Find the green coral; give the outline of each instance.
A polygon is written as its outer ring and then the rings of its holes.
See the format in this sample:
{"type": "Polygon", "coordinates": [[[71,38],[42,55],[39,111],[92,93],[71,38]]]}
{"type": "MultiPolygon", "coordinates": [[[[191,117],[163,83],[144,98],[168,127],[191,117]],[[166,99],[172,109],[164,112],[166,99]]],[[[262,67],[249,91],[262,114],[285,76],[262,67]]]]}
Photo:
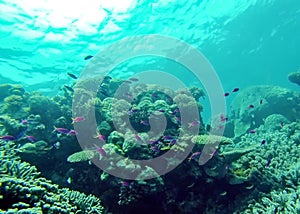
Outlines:
{"type": "Polygon", "coordinates": [[[211,135],[197,135],[199,136],[195,136],[190,140],[197,145],[203,146],[209,144],[213,144],[226,145],[231,144],[233,143],[232,139],[223,136],[211,135]]]}
{"type": "Polygon", "coordinates": [[[1,101],[5,98],[11,95],[14,95],[23,96],[23,95],[25,92],[24,88],[20,85],[14,84],[0,84],[0,101],[1,101]]]}
{"type": "Polygon", "coordinates": [[[96,151],[94,150],[85,150],[78,152],[74,153],[67,158],[67,161],[71,163],[80,162],[82,162],[90,160],[95,157],[96,151]]]}

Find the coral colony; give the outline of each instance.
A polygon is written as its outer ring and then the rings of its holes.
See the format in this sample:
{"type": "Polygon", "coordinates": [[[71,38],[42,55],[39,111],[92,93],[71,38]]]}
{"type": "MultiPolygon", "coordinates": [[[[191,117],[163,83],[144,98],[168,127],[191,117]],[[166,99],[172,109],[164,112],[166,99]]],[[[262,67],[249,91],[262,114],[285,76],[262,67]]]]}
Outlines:
{"type": "MultiPolygon", "coordinates": [[[[200,98],[205,96],[202,89],[195,87],[175,91],[141,83],[137,77],[126,80],[109,77],[101,77],[78,80],[76,74],[66,73],[70,78],[76,81],[76,85],[63,85],[62,94],[51,97],[47,97],[35,92],[28,92],[20,85],[0,84],[0,150],[1,154],[0,199],[0,211],[11,213],[178,213],[300,213],[299,199],[300,189],[299,163],[300,125],[299,121],[300,101],[299,93],[276,86],[254,86],[246,89],[234,88],[224,92],[224,96],[233,98],[232,111],[229,115],[221,114],[218,119],[220,128],[226,127],[224,137],[207,134],[210,128],[217,128],[204,125],[200,114],[200,120],[189,121],[186,128],[191,130],[199,126],[198,135],[192,136],[186,133],[178,139],[182,124],[181,112],[177,104],[184,100],[182,108],[188,109],[192,102],[197,102],[199,112],[203,111],[200,98]],[[170,150],[183,151],[191,142],[195,145],[184,161],[169,173],[159,176],[155,170],[149,166],[142,168],[136,167],[132,160],[152,159],[161,156],[170,150]],[[126,169],[136,176],[136,180],[127,180],[113,176],[90,163],[94,158],[113,169],[126,169]],[[102,82],[98,90],[97,96],[88,100],[77,100],[80,108],[77,115],[72,114],[72,100],[75,93],[91,94],[84,86],[97,84],[102,82]],[[81,148],[76,137],[81,134],[75,127],[89,122],[91,117],[96,117],[97,129],[84,132],[90,142],[86,148],[81,148]],[[150,115],[166,117],[166,129],[158,136],[151,136],[149,132],[153,125],[150,115]],[[209,155],[210,159],[206,164],[199,166],[198,160],[205,145],[219,143],[209,155]],[[114,96],[120,84],[126,86],[125,92],[119,96],[114,96]],[[157,175],[155,179],[144,180],[137,179],[146,174],[157,175]],[[122,118],[127,118],[134,130],[127,129],[122,118]],[[117,165],[110,165],[114,154],[118,154],[117,165]],[[115,110],[110,109],[113,103],[115,110]]],[[[293,82],[299,84],[299,74],[291,74],[288,78],[293,82]]],[[[85,60],[92,59],[90,54],[85,60]]]]}

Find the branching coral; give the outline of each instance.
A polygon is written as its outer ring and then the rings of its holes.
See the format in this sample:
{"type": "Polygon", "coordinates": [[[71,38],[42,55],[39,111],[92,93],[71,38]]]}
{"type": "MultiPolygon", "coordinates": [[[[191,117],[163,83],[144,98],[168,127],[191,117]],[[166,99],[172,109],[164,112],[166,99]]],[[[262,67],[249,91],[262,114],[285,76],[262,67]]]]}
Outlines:
{"type": "Polygon", "coordinates": [[[10,213],[16,212],[21,213],[68,213],[72,212],[81,213],[102,213],[103,208],[100,203],[99,199],[91,195],[87,197],[85,194],[67,189],[61,189],[50,181],[40,177],[40,174],[34,166],[20,160],[18,156],[16,156],[14,143],[0,141],[0,145],[1,157],[0,161],[1,165],[0,169],[0,204],[5,204],[5,206],[1,206],[0,211],[4,211],[10,213]]]}

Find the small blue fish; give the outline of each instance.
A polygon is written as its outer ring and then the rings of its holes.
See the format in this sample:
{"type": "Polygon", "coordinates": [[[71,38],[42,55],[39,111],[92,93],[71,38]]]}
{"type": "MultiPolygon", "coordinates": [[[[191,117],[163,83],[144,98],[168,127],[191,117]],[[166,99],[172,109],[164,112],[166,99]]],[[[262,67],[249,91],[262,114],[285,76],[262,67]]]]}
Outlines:
{"type": "Polygon", "coordinates": [[[74,92],[74,89],[72,87],[65,85],[64,86],[68,91],[73,92],[74,92]]]}
{"type": "Polygon", "coordinates": [[[76,75],[73,74],[68,72],[67,75],[74,79],[77,79],[76,75]]]}
{"type": "Polygon", "coordinates": [[[268,167],[269,166],[271,162],[271,158],[268,158],[267,162],[265,167],[268,167]]]}
{"type": "Polygon", "coordinates": [[[90,55],[86,55],[88,56],[84,57],[84,60],[87,60],[92,58],[94,56],[90,55]]]}

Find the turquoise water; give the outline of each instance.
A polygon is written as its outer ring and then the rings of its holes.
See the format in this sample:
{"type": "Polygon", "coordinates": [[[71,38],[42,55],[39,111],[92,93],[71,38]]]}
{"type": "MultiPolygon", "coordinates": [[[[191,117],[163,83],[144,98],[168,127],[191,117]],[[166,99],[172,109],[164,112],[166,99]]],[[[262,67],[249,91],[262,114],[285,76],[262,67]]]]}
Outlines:
{"type": "Polygon", "coordinates": [[[123,9],[114,9],[114,5],[107,6],[96,1],[72,5],[70,1],[63,3],[42,3],[30,6],[31,4],[6,1],[1,1],[1,83],[21,83],[29,90],[48,88],[46,84],[53,84],[57,87],[68,81],[68,77],[64,75],[67,70],[79,75],[86,63],[83,59],[87,54],[96,55],[104,45],[109,44],[129,36],[147,34],[160,34],[179,38],[196,47],[207,57],[216,70],[225,88],[231,88],[237,85],[244,87],[255,84],[273,84],[285,86],[290,86],[285,75],[299,69],[299,33],[300,3],[296,1],[226,1],[202,1],[139,1],[125,2],[123,9]],[[80,13],[79,7],[84,8],[80,13]]]}
{"type": "MultiPolygon", "coordinates": [[[[41,161],[40,150],[32,152],[21,152],[21,160],[37,166],[43,176],[62,186],[100,197],[107,212],[118,213],[129,213],[144,212],[152,208],[159,213],[197,213],[250,213],[255,211],[269,213],[299,213],[300,178],[299,173],[299,86],[289,81],[288,74],[300,71],[300,1],[294,0],[283,1],[279,0],[191,0],[187,1],[153,0],[99,1],[95,0],[83,1],[29,1],[1,0],[0,8],[0,84],[20,84],[29,95],[24,95],[21,89],[16,89],[17,95],[22,94],[22,111],[14,108],[18,105],[5,98],[9,95],[3,90],[0,97],[1,121],[1,136],[24,134],[14,141],[19,149],[27,143],[22,137],[32,135],[46,142],[42,149],[46,162],[41,161]],[[79,109],[76,116],[72,110],[72,92],[66,90],[65,85],[74,87],[75,81],[66,73],[71,73],[78,77],[84,77],[87,69],[97,61],[96,57],[104,53],[106,61],[98,64],[107,66],[116,63],[113,59],[118,56],[118,52],[128,54],[135,51],[122,46],[114,52],[116,56],[110,56],[106,49],[128,37],[160,35],[180,40],[201,52],[214,69],[221,84],[222,93],[231,92],[226,99],[224,114],[229,115],[229,121],[217,127],[225,128],[224,134],[234,142],[236,146],[228,146],[231,150],[257,147],[255,151],[236,151],[246,156],[240,159],[230,157],[230,163],[218,163],[215,168],[224,167],[217,172],[206,166],[197,174],[196,164],[189,170],[185,169],[190,160],[183,162],[178,172],[164,177],[164,186],[158,180],[145,187],[143,182],[137,184],[149,189],[141,194],[136,182],[126,183],[94,169],[89,170],[101,179],[100,183],[104,186],[98,188],[92,179],[78,169],[89,165],[73,165],[66,162],[68,156],[80,150],[76,139],[53,134],[53,126],[67,127],[70,131],[73,127],[71,117],[82,116],[88,121],[89,114],[79,109]],[[23,119],[33,120],[34,124],[11,125],[23,119]],[[232,177],[242,175],[248,177],[243,181],[232,177]],[[199,187],[204,184],[213,191],[205,191],[199,187]],[[181,184],[184,186],[176,191],[169,190],[181,184]],[[29,115],[40,115],[41,119],[32,119],[29,115]],[[287,205],[283,206],[277,195],[283,198],[287,205]],[[291,166],[286,173],[280,166],[291,166]],[[204,194],[211,198],[206,201],[201,198],[204,194]],[[183,178],[180,171],[187,172],[188,176],[183,178]],[[254,168],[253,177],[246,174],[254,168]],[[62,147],[55,150],[57,142],[61,143],[62,147]],[[95,56],[89,60],[84,59],[87,55],[95,56]],[[212,201],[216,201],[217,205],[214,211],[212,201]],[[225,173],[225,168],[231,172],[234,176],[225,173]],[[282,183],[273,188],[271,183],[282,183]],[[232,92],[233,88],[239,88],[238,92],[232,92]],[[175,181],[174,177],[179,177],[179,184],[175,181]],[[244,195],[244,191],[249,192],[249,197],[244,195]],[[76,172],[82,176],[76,179],[76,172]],[[63,146],[71,142],[73,146],[63,146]],[[42,93],[37,97],[35,91],[42,93]],[[159,192],[160,187],[166,194],[159,192]],[[279,145],[282,140],[286,145],[279,145]],[[29,109],[30,114],[23,113],[29,109]],[[262,140],[268,141],[264,146],[262,140]],[[255,186],[258,181],[263,184],[255,186]],[[289,186],[285,182],[294,183],[289,186]],[[119,200],[114,196],[119,194],[119,200]],[[45,96],[50,98],[47,102],[45,96]],[[250,170],[243,171],[245,167],[250,170]]],[[[150,56],[140,55],[128,62],[122,62],[109,74],[116,85],[142,71],[151,69],[162,70],[167,74],[173,75],[187,87],[193,86],[204,87],[204,93],[208,95],[208,89],[203,82],[189,71],[187,67],[176,64],[176,60],[150,56]]],[[[149,121],[137,121],[145,118],[135,115],[134,108],[140,106],[139,102],[143,96],[153,101],[162,100],[167,102],[168,96],[158,93],[149,86],[141,86],[149,90],[132,102],[130,121],[140,132],[148,131],[149,121]]],[[[101,96],[97,130],[105,133],[106,142],[115,142],[112,133],[113,129],[102,127],[108,116],[104,111],[111,104],[101,96]]],[[[199,101],[203,107],[200,124],[206,126],[213,121],[211,114],[211,104],[213,97],[207,96],[199,101]]],[[[150,75],[146,77],[148,83],[167,84],[167,76],[154,77],[150,75]]],[[[1,205],[15,200],[9,198],[4,200],[0,197],[0,211],[5,210],[9,207],[1,205]]],[[[177,124],[169,118],[166,127],[179,128],[181,124],[177,124]]],[[[126,150],[117,142],[117,146],[121,146],[126,157],[131,158],[130,149],[126,150]]],[[[174,108],[167,106],[169,112],[179,117],[174,108]]],[[[146,110],[154,109],[165,113],[165,109],[152,107],[146,110]]],[[[13,141],[2,138],[1,143],[8,143],[13,141]]],[[[144,154],[144,150],[137,150],[132,153],[144,154]]],[[[199,133],[203,133],[209,130],[201,127],[199,133]]],[[[219,86],[211,86],[218,94],[219,86]]],[[[174,44],[174,53],[181,53],[174,44]]],[[[138,88],[129,96],[137,95],[138,88]]],[[[140,137],[135,133],[134,137],[138,142],[140,137]]],[[[0,195],[7,198],[5,190],[0,195]]],[[[109,153],[110,149],[105,147],[104,152],[109,153]]],[[[168,147],[163,144],[161,152],[168,147]]],[[[160,143],[171,142],[160,139],[160,143]]],[[[184,92],[176,91],[174,96],[184,92]]],[[[98,148],[98,152],[103,155],[103,151],[98,148]]],[[[196,152],[194,148],[189,157],[196,152]]],[[[84,87],[85,82],[77,87],[84,87]]],[[[172,89],[177,90],[176,84],[172,89]]],[[[173,136],[174,132],[168,131],[173,136]]]]}

